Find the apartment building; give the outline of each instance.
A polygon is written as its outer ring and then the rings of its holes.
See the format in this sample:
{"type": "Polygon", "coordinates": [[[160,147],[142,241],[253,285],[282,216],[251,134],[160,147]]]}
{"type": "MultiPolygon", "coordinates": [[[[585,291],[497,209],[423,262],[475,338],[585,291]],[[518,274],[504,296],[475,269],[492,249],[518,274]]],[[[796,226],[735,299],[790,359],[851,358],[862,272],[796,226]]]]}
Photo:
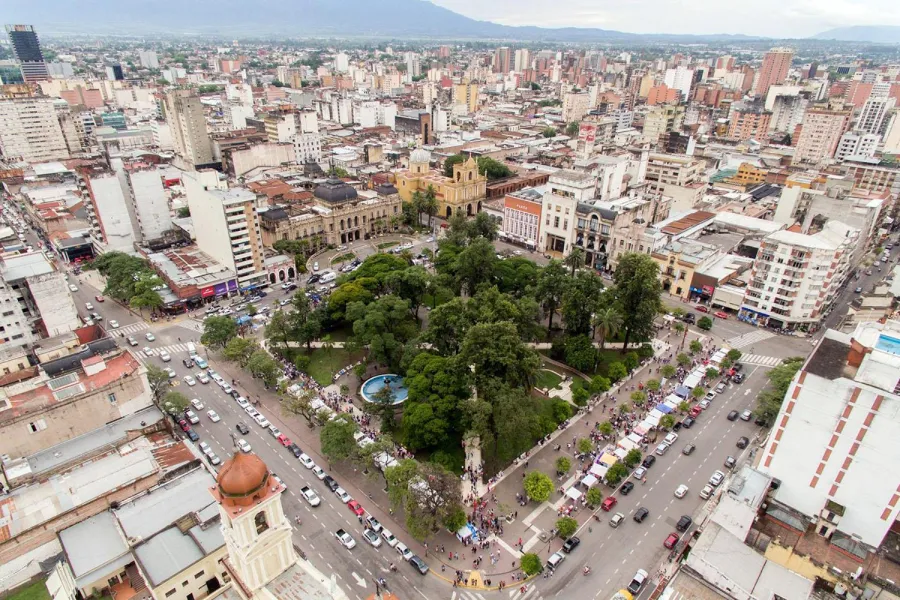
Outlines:
{"type": "Polygon", "coordinates": [[[576,238],[576,214],[579,203],[588,203],[593,199],[596,186],[596,179],[588,173],[566,170],[561,170],[551,174],[542,203],[542,224],[540,230],[540,248],[547,252],[562,256],[568,255],[576,238]]]}
{"type": "Polygon", "coordinates": [[[820,324],[824,312],[829,309],[852,268],[851,261],[861,232],[836,220],[829,220],[819,232],[811,235],[789,230],[778,231],[764,238],[754,264],[741,311],[742,315],[772,327],[806,331],[820,324]]]}
{"type": "Polygon", "coordinates": [[[212,147],[207,127],[205,110],[198,97],[189,90],[174,90],[167,93],[165,102],[166,120],[170,127],[176,151],[190,168],[195,168],[213,163],[212,147]]]}
{"type": "Polygon", "coordinates": [[[847,131],[841,137],[836,148],[834,156],[835,160],[842,161],[849,159],[870,158],[874,157],[877,151],[881,138],[878,134],[853,131],[847,131]]]}
{"type": "Polygon", "coordinates": [[[853,112],[852,106],[833,103],[828,105],[820,105],[809,107],[805,113],[793,160],[794,164],[802,163],[815,164],[833,157],[841,137],[849,128],[853,112]]]}
{"type": "Polygon", "coordinates": [[[42,97],[23,97],[11,99],[0,99],[0,152],[6,160],[36,163],[69,158],[70,152],[60,121],[56,104],[57,99],[42,97]]]}
{"type": "Polygon", "coordinates": [[[172,216],[168,197],[163,185],[164,170],[152,165],[138,161],[121,164],[125,175],[122,179],[127,189],[128,196],[132,203],[141,241],[157,240],[162,237],[164,233],[172,229],[172,216]]]}
{"type": "Polygon", "coordinates": [[[229,188],[226,180],[213,170],[202,170],[185,174],[183,181],[190,210],[195,219],[202,219],[201,226],[195,226],[196,242],[198,247],[217,262],[236,273],[241,291],[255,288],[266,284],[263,249],[259,223],[257,196],[245,188],[229,188]]]}
{"type": "Polygon", "coordinates": [[[454,105],[465,106],[466,112],[473,113],[477,111],[478,106],[479,86],[475,83],[461,83],[453,85],[453,91],[452,96],[454,105]]]}
{"type": "Polygon", "coordinates": [[[787,48],[774,48],[765,54],[754,88],[755,95],[759,97],[765,97],[770,87],[776,85],[784,83],[788,74],[794,54],[793,49],[787,48]]]}
{"type": "Polygon", "coordinates": [[[728,137],[742,141],[753,140],[760,142],[765,142],[770,126],[772,113],[764,109],[762,102],[742,103],[734,107],[729,124],[728,137]]]}
{"type": "Polygon", "coordinates": [[[890,112],[895,106],[896,102],[896,98],[885,95],[876,95],[872,94],[865,102],[856,121],[855,128],[859,132],[871,134],[882,134],[885,130],[890,112]]]}
{"type": "Polygon", "coordinates": [[[656,144],[661,136],[665,133],[676,131],[680,131],[685,115],[685,109],[684,105],[661,105],[655,107],[645,116],[642,137],[643,140],[651,144],[656,144]]]}
{"type": "Polygon", "coordinates": [[[667,69],[664,75],[664,82],[667,87],[678,91],[678,95],[676,102],[683,102],[690,98],[690,94],[691,88],[694,82],[695,70],[682,66],[677,66],[679,67],[667,69]]]}
{"type": "MultiPolygon", "coordinates": [[[[85,202],[85,209],[91,229],[91,235],[94,245],[102,251],[117,251],[133,253],[135,242],[139,240],[139,229],[134,211],[134,205],[129,196],[127,182],[124,186],[118,172],[103,162],[96,161],[90,164],[79,166],[76,170],[76,179],[80,193],[85,202]]],[[[120,159],[114,159],[121,169],[120,159]]]]}
{"type": "Polygon", "coordinates": [[[321,136],[317,133],[302,133],[296,135],[290,140],[293,144],[294,150],[295,161],[299,163],[314,162],[322,161],[321,136]]]}
{"type": "Polygon", "coordinates": [[[589,95],[585,93],[566,92],[563,97],[562,110],[562,119],[567,123],[580,120],[587,114],[590,109],[589,95]]]}
{"type": "Polygon", "coordinates": [[[536,188],[527,188],[505,195],[503,202],[503,218],[501,227],[505,236],[511,240],[525,245],[531,249],[537,248],[540,241],[541,217],[543,197],[543,193],[536,188]]]}
{"type": "Polygon", "coordinates": [[[704,162],[689,156],[670,154],[656,153],[650,152],[646,166],[645,179],[654,189],[663,190],[664,186],[687,186],[701,181],[704,173],[704,162]]]}

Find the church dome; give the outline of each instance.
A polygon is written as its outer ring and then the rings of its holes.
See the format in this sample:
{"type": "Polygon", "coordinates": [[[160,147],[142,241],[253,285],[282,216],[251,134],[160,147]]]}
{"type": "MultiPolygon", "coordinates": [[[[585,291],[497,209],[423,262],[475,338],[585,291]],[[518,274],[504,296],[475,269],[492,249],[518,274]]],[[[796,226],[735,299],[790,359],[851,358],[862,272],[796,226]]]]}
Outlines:
{"type": "Polygon", "coordinates": [[[333,178],[328,180],[317,186],[313,193],[315,197],[329,203],[337,203],[358,198],[357,192],[352,186],[339,179],[333,178]]]}
{"type": "Polygon", "coordinates": [[[374,190],[378,195],[383,196],[387,196],[391,195],[398,194],[398,190],[393,184],[389,183],[382,183],[374,188],[374,190]]]}
{"type": "Polygon", "coordinates": [[[269,479],[269,471],[266,465],[257,455],[252,453],[236,452],[230,459],[225,461],[217,476],[217,487],[223,498],[242,498],[250,496],[265,488],[269,479]]]}
{"type": "Polygon", "coordinates": [[[410,155],[410,159],[409,159],[411,163],[430,163],[431,159],[431,155],[430,152],[421,147],[414,150],[410,155]]]}

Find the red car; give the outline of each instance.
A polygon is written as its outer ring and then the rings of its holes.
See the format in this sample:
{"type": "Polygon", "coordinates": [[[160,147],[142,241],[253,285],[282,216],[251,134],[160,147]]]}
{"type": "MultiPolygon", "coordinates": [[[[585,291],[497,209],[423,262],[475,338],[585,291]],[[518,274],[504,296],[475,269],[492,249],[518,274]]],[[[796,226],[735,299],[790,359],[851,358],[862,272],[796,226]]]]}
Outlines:
{"type": "Polygon", "coordinates": [[[355,515],[359,516],[363,515],[365,511],[359,503],[354,500],[352,500],[347,503],[347,505],[355,515]]]}
{"type": "Polygon", "coordinates": [[[178,424],[182,430],[182,431],[187,432],[190,428],[190,424],[184,419],[178,419],[178,424]]]}
{"type": "Polygon", "coordinates": [[[702,408],[698,405],[694,405],[690,410],[690,416],[696,419],[701,412],[702,412],[702,408]]]}
{"type": "Polygon", "coordinates": [[[608,496],[603,502],[601,506],[602,510],[609,512],[617,503],[617,499],[613,496],[608,496]]]}
{"type": "Polygon", "coordinates": [[[707,313],[709,312],[709,308],[705,306],[699,305],[698,305],[694,308],[699,312],[707,313]]]}
{"type": "Polygon", "coordinates": [[[728,314],[721,311],[719,311],[714,313],[714,316],[721,319],[726,319],[728,318],[728,314]]]}
{"type": "Polygon", "coordinates": [[[678,542],[680,538],[678,534],[673,532],[665,539],[664,543],[664,547],[668,549],[672,549],[678,542]]]}
{"type": "Polygon", "coordinates": [[[104,297],[102,295],[98,295],[94,297],[96,301],[101,303],[105,301],[104,297]]]}
{"type": "Polygon", "coordinates": [[[276,439],[277,439],[280,444],[285,447],[287,447],[291,445],[292,441],[288,438],[287,438],[283,433],[278,435],[276,439]]]}

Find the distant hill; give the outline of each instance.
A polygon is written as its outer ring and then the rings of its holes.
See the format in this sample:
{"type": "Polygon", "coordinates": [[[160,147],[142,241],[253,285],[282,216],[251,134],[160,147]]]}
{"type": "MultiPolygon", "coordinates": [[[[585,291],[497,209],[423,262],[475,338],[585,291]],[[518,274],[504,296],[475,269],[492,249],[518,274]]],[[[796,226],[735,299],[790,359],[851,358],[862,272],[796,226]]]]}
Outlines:
{"type": "Polygon", "coordinates": [[[900,26],[850,26],[832,29],[813,36],[813,39],[842,41],[853,42],[862,42],[896,44],[900,43],[900,26]]]}
{"type": "Polygon", "coordinates": [[[755,38],[727,35],[643,35],[593,28],[544,28],[532,26],[514,27],[469,18],[424,0],[254,0],[190,0],[183,2],[168,0],[143,0],[136,2],[117,0],[4,0],[1,14],[5,23],[28,23],[47,33],[192,34],[225,35],[232,37],[287,36],[300,37],[416,37],[454,39],[505,39],[521,41],[624,41],[635,40],[705,41],[755,38]]]}

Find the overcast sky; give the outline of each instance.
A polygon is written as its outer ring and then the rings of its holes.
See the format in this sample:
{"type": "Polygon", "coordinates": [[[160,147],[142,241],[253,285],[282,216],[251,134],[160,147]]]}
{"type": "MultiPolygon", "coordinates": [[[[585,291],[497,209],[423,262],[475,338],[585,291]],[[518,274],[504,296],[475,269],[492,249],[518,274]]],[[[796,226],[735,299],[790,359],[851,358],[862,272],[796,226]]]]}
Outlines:
{"type": "Polygon", "coordinates": [[[548,27],[593,27],[639,33],[709,34],[719,33],[742,34],[775,37],[806,37],[836,27],[855,25],[900,25],[900,3],[893,0],[737,0],[617,0],[431,0],[436,4],[473,18],[509,25],[532,25],[548,27]]]}

